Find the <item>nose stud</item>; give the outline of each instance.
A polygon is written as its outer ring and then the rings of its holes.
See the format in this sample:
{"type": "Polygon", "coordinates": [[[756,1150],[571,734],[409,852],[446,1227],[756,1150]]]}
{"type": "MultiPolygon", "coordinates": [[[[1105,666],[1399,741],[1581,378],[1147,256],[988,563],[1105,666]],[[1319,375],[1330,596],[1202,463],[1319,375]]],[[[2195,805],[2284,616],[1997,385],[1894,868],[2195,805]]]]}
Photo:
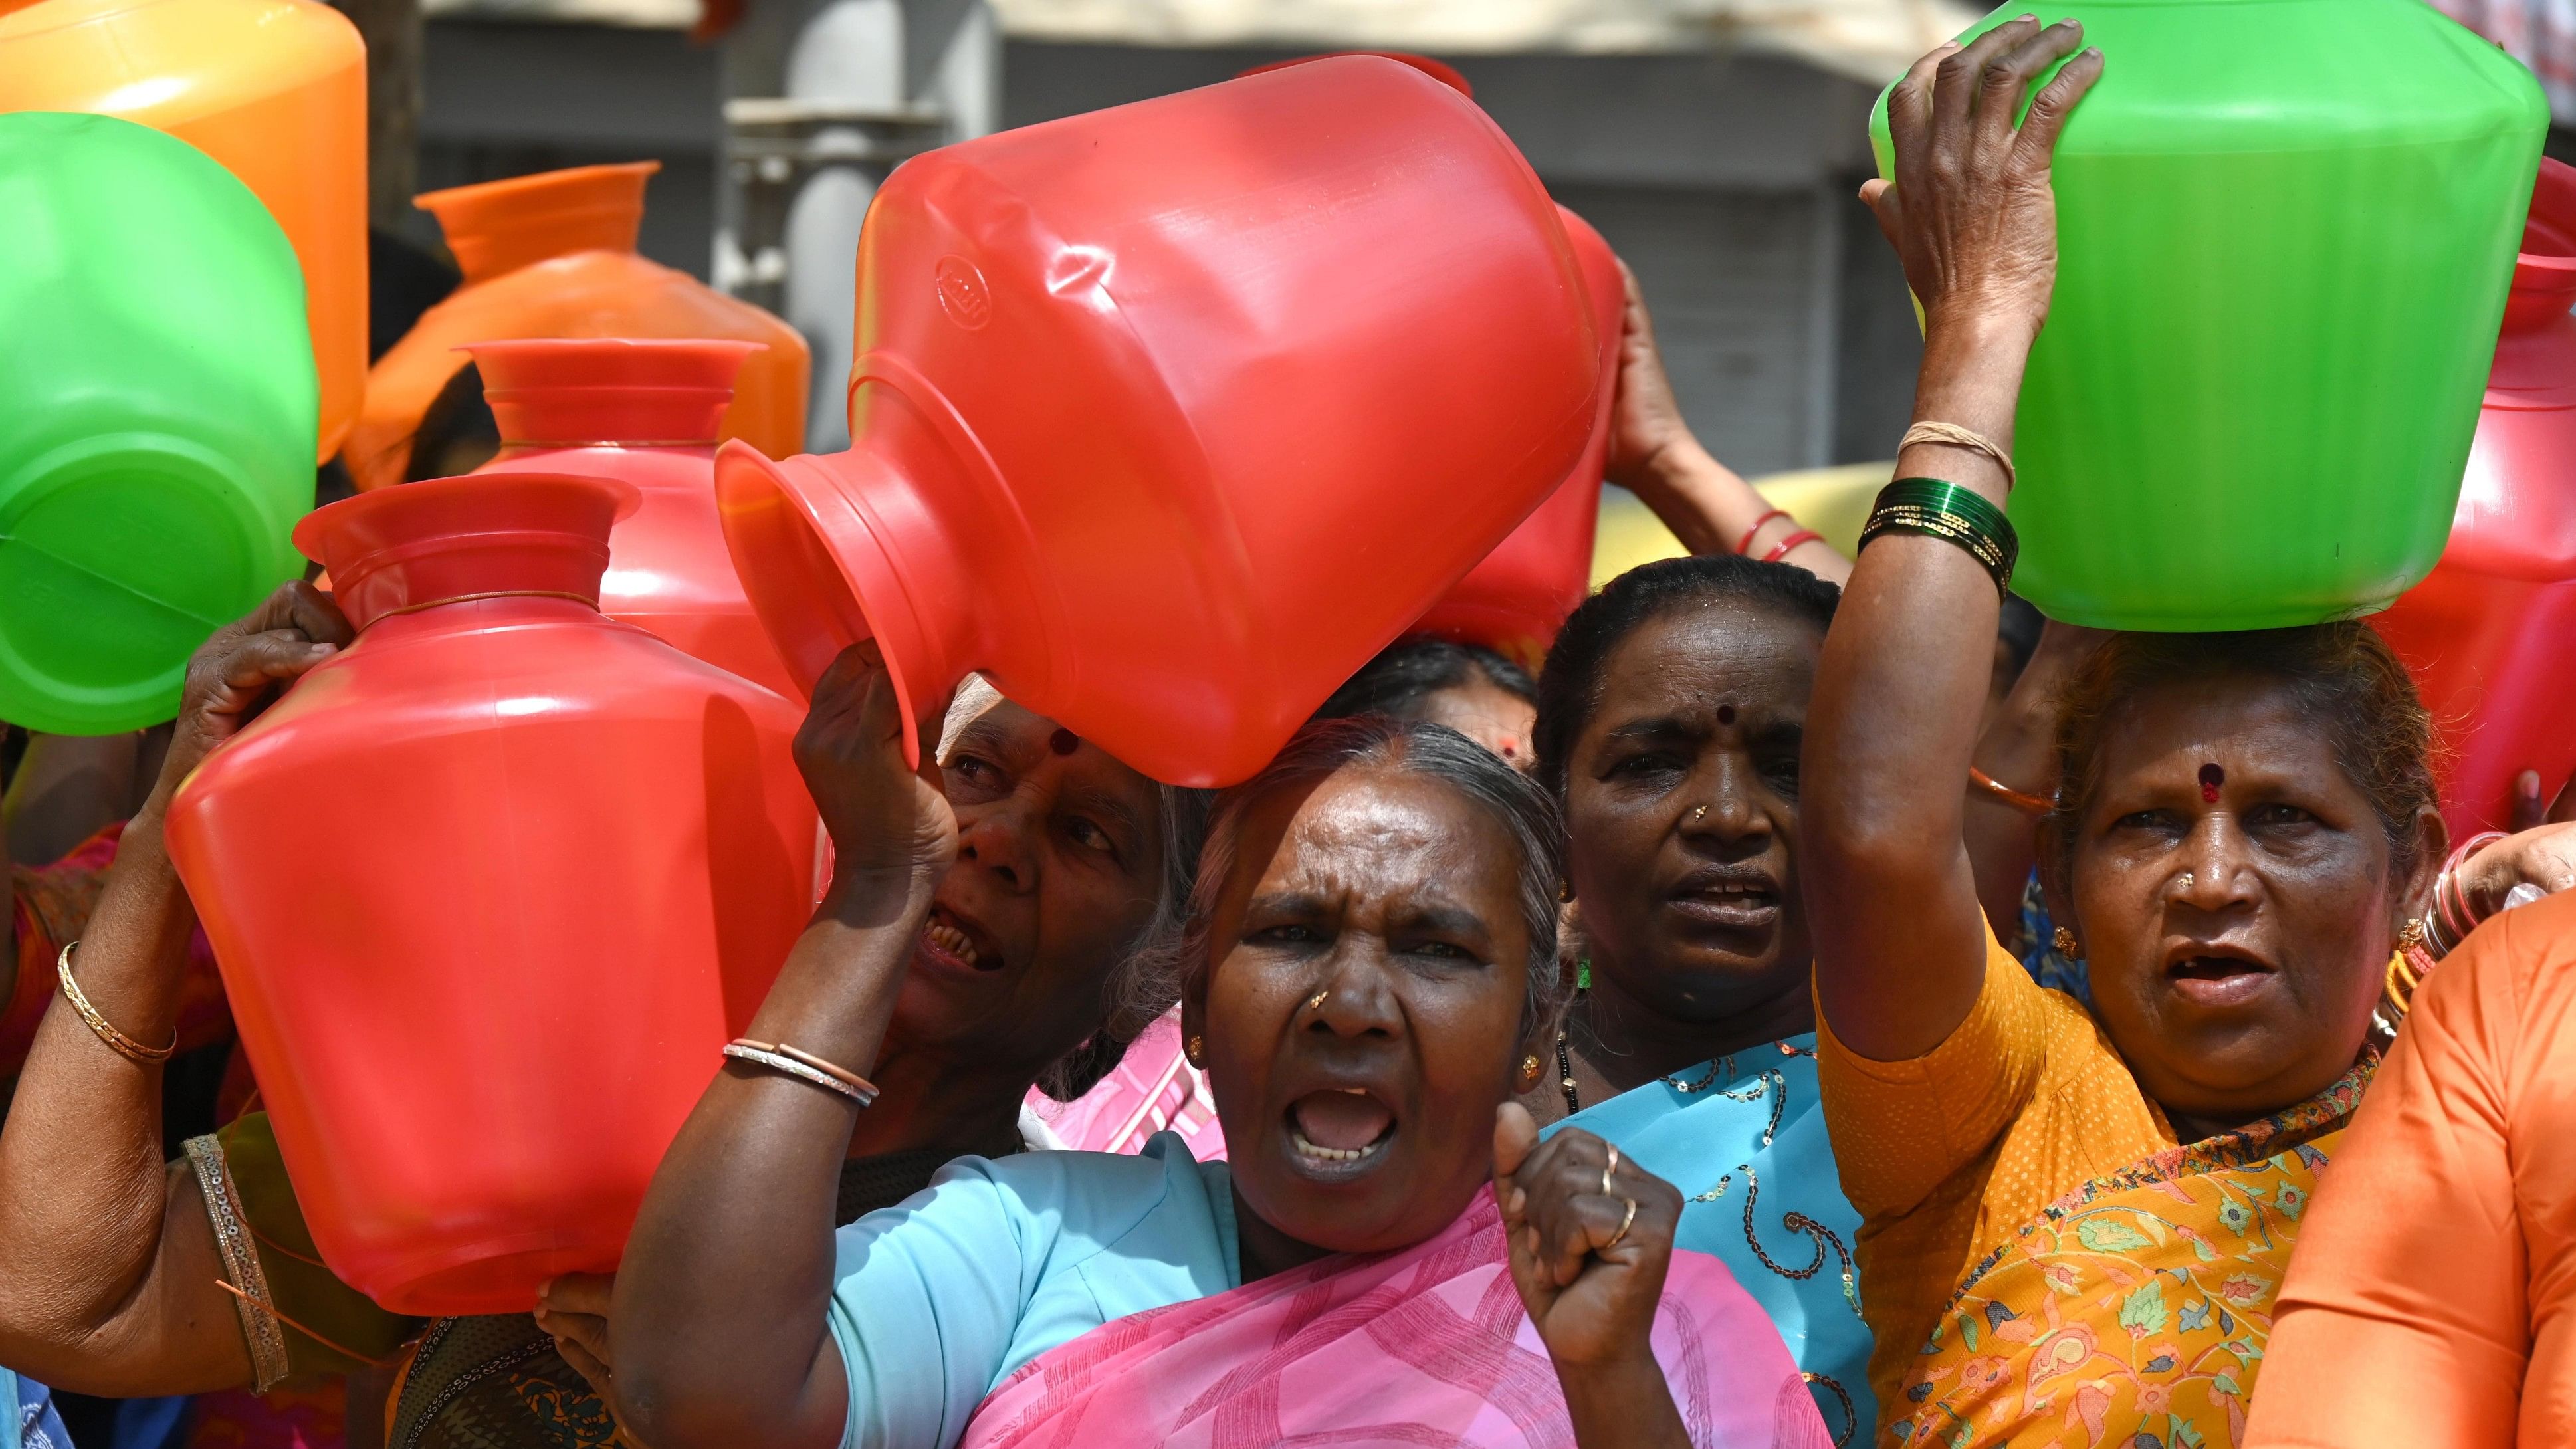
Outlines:
{"type": "Polygon", "coordinates": [[[1709,808],[1704,804],[1693,807],[1686,818],[1689,823],[1696,823],[1706,816],[1709,808]]]}
{"type": "Polygon", "coordinates": [[[2180,892],[2187,893],[2195,887],[2196,879],[2194,873],[2186,871],[2177,878],[2177,885],[2180,892]]]}
{"type": "Polygon", "coordinates": [[[1317,992],[1307,1000],[1305,1004],[1307,1009],[1312,1010],[1319,1009],[1328,998],[1331,993],[1329,988],[1317,992]]]}

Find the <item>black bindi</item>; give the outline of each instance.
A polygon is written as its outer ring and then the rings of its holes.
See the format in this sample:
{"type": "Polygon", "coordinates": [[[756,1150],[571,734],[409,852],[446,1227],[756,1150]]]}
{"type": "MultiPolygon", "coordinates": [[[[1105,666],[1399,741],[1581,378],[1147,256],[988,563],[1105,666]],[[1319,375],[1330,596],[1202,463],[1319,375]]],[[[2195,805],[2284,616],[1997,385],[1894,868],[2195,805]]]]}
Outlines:
{"type": "Polygon", "coordinates": [[[1081,743],[1080,738],[1070,731],[1059,727],[1050,737],[1049,746],[1054,754],[1060,756],[1069,756],[1077,751],[1081,743]]]}
{"type": "Polygon", "coordinates": [[[1735,722],[1737,715],[1736,708],[1731,704],[1721,704],[1716,711],[1718,722],[1722,725],[1731,725],[1735,722]]]}
{"type": "Polygon", "coordinates": [[[2220,799],[2220,792],[2225,780],[2225,773],[2222,767],[2214,762],[2202,764],[2197,775],[2204,803],[2216,804],[2220,799]]]}

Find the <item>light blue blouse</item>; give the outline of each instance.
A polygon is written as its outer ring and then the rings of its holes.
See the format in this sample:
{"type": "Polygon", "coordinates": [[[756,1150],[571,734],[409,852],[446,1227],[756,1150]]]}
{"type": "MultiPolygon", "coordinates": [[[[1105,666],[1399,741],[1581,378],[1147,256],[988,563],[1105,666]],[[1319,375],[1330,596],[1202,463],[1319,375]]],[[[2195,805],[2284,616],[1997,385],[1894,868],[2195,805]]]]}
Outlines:
{"type": "Polygon", "coordinates": [[[1809,1375],[1821,1412],[1838,1445],[1871,1445],[1877,1410],[1866,1377],[1873,1337],[1860,1316],[1852,1249],[1861,1219],[1842,1193],[1819,1099],[1814,1034],[1743,1050],[1596,1104],[1547,1129],[1580,1126],[1618,1147],[1627,1158],[1679,1188],[1686,1198],[1676,1246],[1718,1256],[1773,1320],[1800,1368],[1809,1375]]]}
{"type": "Polygon", "coordinates": [[[1069,1151],[1035,1152],[998,1160],[967,1156],[945,1165],[924,1192],[838,1229],[829,1327],[850,1376],[843,1449],[948,1449],[959,1441],[974,1410],[1000,1380],[1030,1360],[1108,1321],[1239,1287],[1237,1237],[1228,1171],[1224,1162],[1196,1163],[1178,1135],[1159,1132],[1135,1155],[1069,1151]]]}

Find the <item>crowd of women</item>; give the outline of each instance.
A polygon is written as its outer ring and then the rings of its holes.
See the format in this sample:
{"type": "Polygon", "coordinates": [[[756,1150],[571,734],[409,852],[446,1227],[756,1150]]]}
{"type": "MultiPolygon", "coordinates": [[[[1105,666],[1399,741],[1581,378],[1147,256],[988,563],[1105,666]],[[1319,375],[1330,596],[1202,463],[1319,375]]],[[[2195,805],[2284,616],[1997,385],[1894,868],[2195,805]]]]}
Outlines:
{"type": "Polygon", "coordinates": [[[864,644],[821,679],[796,754],[836,848],[830,891],[662,1164],[617,1274],[556,1280],[533,1317],[405,1320],[340,1284],[317,1258],[264,1115],[247,1109],[164,1164],[161,1073],[130,1048],[171,1039],[190,1003],[193,912],[159,840],[176,782],[350,631],[325,594],[294,584],[198,654],[167,757],[92,900],[18,911],[18,972],[59,972],[0,1134],[0,1364],[19,1372],[22,1442],[60,1438],[35,1382],[106,1396],[207,1394],[346,1380],[350,1442],[438,1445],[1582,1444],[2455,1445],[2576,1442],[2576,1333],[2557,1309],[2576,1281],[2576,1058],[2558,1048],[2576,1006],[2576,902],[2505,903],[2576,884],[2576,824],[2451,843],[2435,806],[2434,727],[2397,660],[2362,621],[2229,635],[2100,635],[2041,622],[2009,594],[2013,411],[2054,276],[2050,148],[2105,62],[2072,25],[2020,20],[1923,58],[1892,96],[1898,182],[1865,190],[1925,312],[1926,357],[1897,475],[1852,561],[1765,509],[1681,424],[1633,288],[1610,472],[1712,549],[1622,575],[1572,614],[1538,672],[1453,642],[1404,641],[1352,680],[1256,779],[1214,795],[1159,785],[977,681],[958,692],[910,771],[889,678],[864,644]]]}

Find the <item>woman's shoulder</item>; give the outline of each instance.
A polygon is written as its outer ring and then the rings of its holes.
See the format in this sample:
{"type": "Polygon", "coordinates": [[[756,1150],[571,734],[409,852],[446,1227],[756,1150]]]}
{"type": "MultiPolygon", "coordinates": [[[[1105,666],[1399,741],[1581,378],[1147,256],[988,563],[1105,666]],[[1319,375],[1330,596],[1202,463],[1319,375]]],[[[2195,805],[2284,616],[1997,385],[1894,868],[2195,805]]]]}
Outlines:
{"type": "Polygon", "coordinates": [[[1141,1234],[1162,1240],[1230,1237],[1231,1191],[1224,1162],[1196,1162],[1179,1134],[1159,1132],[1134,1154],[1068,1150],[1017,1153],[997,1158],[959,1157],[941,1168],[926,1191],[901,1205],[861,1219],[854,1228],[880,1232],[903,1220],[978,1209],[1006,1218],[1024,1243],[1047,1240],[1051,1257],[1113,1247],[1141,1234]]]}

